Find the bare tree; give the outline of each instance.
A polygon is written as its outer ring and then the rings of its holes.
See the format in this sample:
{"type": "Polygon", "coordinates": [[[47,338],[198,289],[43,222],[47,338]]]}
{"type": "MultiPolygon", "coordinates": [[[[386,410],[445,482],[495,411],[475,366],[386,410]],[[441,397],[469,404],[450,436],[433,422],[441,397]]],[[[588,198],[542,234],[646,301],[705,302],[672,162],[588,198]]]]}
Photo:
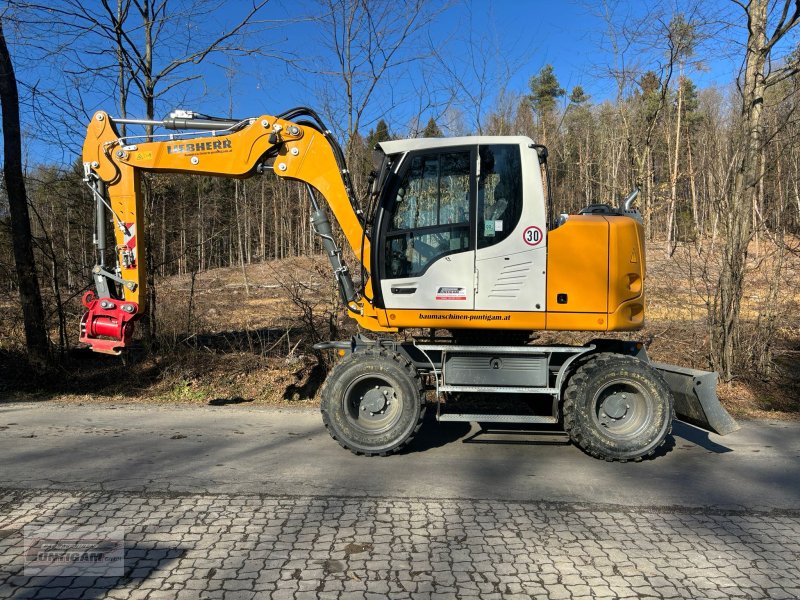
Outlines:
{"type": "Polygon", "coordinates": [[[686,62],[692,57],[697,43],[697,25],[690,20],[686,19],[682,14],[677,14],[672,18],[667,29],[667,37],[671,54],[677,63],[679,72],[676,94],[677,98],[675,114],[675,126],[672,168],[670,174],[670,198],[668,207],[666,241],[669,253],[673,253],[675,249],[675,215],[677,203],[677,190],[681,150],[681,136],[683,125],[685,80],[683,74],[686,62]]]}
{"type": "Polygon", "coordinates": [[[797,63],[791,63],[775,68],[781,61],[773,55],[775,48],[800,21],[800,0],[785,0],[779,4],[770,24],[770,0],[733,1],[743,11],[747,26],[747,38],[741,84],[741,130],[739,143],[741,148],[731,191],[722,207],[722,223],[726,234],[718,285],[713,307],[713,357],[716,367],[727,380],[735,375],[740,347],[739,340],[741,304],[748,249],[753,233],[752,210],[756,200],[762,175],[759,167],[766,139],[764,134],[763,117],[766,95],[769,89],[798,72],[797,63]]]}
{"type": "Polygon", "coordinates": [[[43,368],[49,363],[49,341],[45,327],[45,320],[35,262],[27,196],[23,171],[18,89],[13,66],[3,30],[3,19],[0,15],[0,101],[2,105],[2,118],[4,149],[4,179],[11,214],[12,236],[18,288],[23,315],[25,335],[29,360],[36,368],[43,368]]]}
{"type": "MultiPolygon", "coordinates": [[[[490,114],[493,106],[516,95],[506,87],[513,74],[525,64],[530,49],[516,39],[511,50],[505,36],[490,25],[494,22],[490,8],[488,14],[476,18],[471,7],[466,6],[469,23],[467,27],[459,27],[458,32],[451,41],[443,43],[428,39],[436,71],[432,81],[441,81],[443,97],[438,117],[453,112],[467,117],[467,133],[485,134],[487,127],[494,128],[497,124],[497,113],[490,114]],[[486,25],[476,29],[472,24],[477,20],[486,25]],[[459,33],[463,30],[467,31],[463,36],[459,33]]],[[[447,131],[452,135],[466,133],[459,131],[447,131]]],[[[431,87],[431,81],[426,81],[426,86],[431,87]]],[[[439,119],[444,123],[448,119],[439,119]]]]}
{"type": "Polygon", "coordinates": [[[396,100],[391,97],[377,112],[375,104],[377,95],[391,86],[390,78],[400,76],[401,71],[421,59],[423,53],[415,49],[411,42],[420,37],[419,30],[432,16],[426,8],[427,0],[412,0],[406,3],[397,3],[390,0],[320,0],[326,12],[318,19],[322,32],[324,43],[330,52],[331,63],[322,68],[312,67],[312,73],[323,78],[321,93],[325,111],[340,136],[347,140],[348,161],[352,155],[351,141],[362,128],[369,127],[392,109],[396,100]]]}
{"type": "MultiPolygon", "coordinates": [[[[619,121],[622,125],[627,142],[627,150],[635,169],[632,179],[641,190],[641,199],[644,209],[645,234],[648,239],[652,237],[653,189],[654,170],[653,159],[654,136],[661,116],[667,104],[669,88],[675,63],[668,58],[665,62],[663,50],[665,19],[661,12],[648,12],[643,18],[634,19],[627,15],[620,23],[619,6],[614,2],[604,1],[596,15],[604,20],[606,30],[603,45],[609,47],[612,63],[602,68],[616,83],[616,105],[619,121]],[[653,22],[659,27],[654,34],[653,22]]],[[[617,194],[619,181],[616,175],[611,179],[611,197],[617,194]]]]}
{"type": "MultiPolygon", "coordinates": [[[[671,88],[676,72],[689,64],[701,43],[709,34],[711,19],[702,15],[697,7],[678,1],[671,8],[660,2],[648,4],[644,15],[619,14],[628,5],[606,1],[595,15],[605,22],[606,31],[602,44],[610,50],[612,61],[601,68],[616,83],[618,116],[626,134],[631,162],[635,165],[634,181],[641,189],[646,234],[649,240],[653,237],[652,219],[656,208],[654,149],[658,144],[655,137],[659,132],[670,104],[671,88]]],[[[674,162],[668,176],[671,182],[667,208],[671,222],[677,190],[672,189],[677,185],[678,165],[674,162]]],[[[673,137],[680,143],[680,123],[673,137]]],[[[678,96],[681,101],[680,78],[678,77],[678,96]]],[[[668,239],[674,236],[668,227],[668,239]]]]}
{"type": "MultiPolygon", "coordinates": [[[[127,116],[132,89],[143,105],[145,117],[151,120],[155,118],[157,100],[173,90],[200,78],[197,72],[184,73],[187,68],[201,63],[216,55],[250,54],[263,51],[266,46],[246,45],[243,38],[268,0],[255,0],[237,22],[228,28],[208,34],[208,26],[200,26],[217,15],[226,3],[213,0],[192,0],[176,3],[165,0],[100,0],[98,7],[89,7],[80,0],[60,0],[49,6],[33,3],[18,3],[29,13],[36,15],[41,24],[53,24],[63,37],[79,39],[87,52],[77,55],[77,70],[113,82],[121,116],[127,116]],[[102,57],[112,52],[116,62],[112,68],[102,57]],[[176,38],[182,41],[177,45],[173,42],[176,38]]],[[[148,311],[144,316],[143,328],[148,346],[154,341],[156,303],[155,270],[147,270],[148,311]]],[[[150,178],[144,178],[145,213],[153,213],[156,198],[152,192],[150,178]]],[[[150,249],[154,233],[152,222],[142,215],[140,229],[147,242],[142,246],[150,249]]],[[[152,139],[153,125],[146,125],[145,130],[146,139],[152,139]]],[[[153,263],[152,257],[146,257],[145,261],[153,263]]]]}

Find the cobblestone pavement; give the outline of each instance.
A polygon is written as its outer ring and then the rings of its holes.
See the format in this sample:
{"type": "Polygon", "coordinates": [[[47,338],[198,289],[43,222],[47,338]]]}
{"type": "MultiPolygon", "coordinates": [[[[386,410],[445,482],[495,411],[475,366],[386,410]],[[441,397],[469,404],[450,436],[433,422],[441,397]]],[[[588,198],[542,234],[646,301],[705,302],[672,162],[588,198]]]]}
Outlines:
{"type": "Polygon", "coordinates": [[[208,598],[242,599],[261,598],[550,598],[799,598],[800,590],[800,513],[793,511],[761,513],[688,509],[631,509],[602,505],[460,500],[410,500],[322,497],[280,497],[241,495],[158,495],[0,490],[0,597],[157,599],[208,598]],[[125,531],[125,575],[117,578],[25,577],[23,569],[23,525],[117,526],[125,531]]]}

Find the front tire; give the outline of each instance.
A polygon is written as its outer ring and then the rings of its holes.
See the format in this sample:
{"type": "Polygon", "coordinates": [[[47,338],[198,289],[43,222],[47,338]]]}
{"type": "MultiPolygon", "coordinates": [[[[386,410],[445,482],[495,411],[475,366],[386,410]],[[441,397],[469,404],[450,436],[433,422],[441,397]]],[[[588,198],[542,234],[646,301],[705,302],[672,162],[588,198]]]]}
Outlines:
{"type": "Polygon", "coordinates": [[[609,461],[639,460],[654,453],[665,441],[670,432],[673,418],[673,401],[672,394],[661,376],[647,364],[633,357],[607,353],[602,353],[591,357],[578,367],[571,377],[565,390],[563,404],[564,426],[572,441],[584,451],[592,456],[609,461]]]}
{"type": "Polygon", "coordinates": [[[420,428],[424,414],[424,404],[422,383],[413,365],[403,356],[383,348],[369,348],[351,354],[338,362],[329,375],[322,390],[321,410],[323,421],[331,436],[341,445],[356,454],[385,456],[398,451],[409,443],[420,428]]]}

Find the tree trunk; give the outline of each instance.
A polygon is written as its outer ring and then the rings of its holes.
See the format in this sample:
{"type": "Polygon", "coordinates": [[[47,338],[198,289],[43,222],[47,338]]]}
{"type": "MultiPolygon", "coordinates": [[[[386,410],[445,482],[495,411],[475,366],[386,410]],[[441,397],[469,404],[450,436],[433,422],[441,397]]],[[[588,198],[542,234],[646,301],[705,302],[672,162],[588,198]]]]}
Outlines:
{"type": "Polygon", "coordinates": [[[22,167],[22,157],[18,89],[12,62],[3,31],[3,21],[0,17],[0,103],[2,107],[2,121],[4,148],[4,176],[10,211],[13,249],[21,303],[28,356],[30,363],[36,368],[43,369],[49,364],[49,345],[39,284],[35,265],[27,197],[22,167]]]}
{"type": "Polygon", "coordinates": [[[266,224],[266,203],[265,182],[265,178],[261,176],[260,181],[261,202],[260,213],[259,242],[259,250],[258,255],[263,262],[267,260],[266,224]]]}
{"type": "Polygon", "coordinates": [[[768,0],[754,0],[747,7],[749,26],[743,83],[742,114],[742,151],[727,207],[722,220],[725,233],[725,240],[718,289],[718,300],[715,304],[714,325],[714,355],[715,365],[725,380],[730,380],[735,374],[739,349],[740,313],[748,246],[752,238],[753,227],[751,213],[757,195],[759,178],[758,167],[762,144],[762,118],[764,99],[766,89],[765,66],[769,51],[766,33],[768,6],[768,0]]]}
{"type": "Polygon", "coordinates": [[[651,184],[653,180],[653,171],[651,146],[648,141],[645,145],[642,153],[637,161],[637,177],[640,187],[640,192],[642,197],[643,215],[645,238],[648,241],[652,239],[652,216],[653,206],[652,197],[653,187],[651,184]]]}
{"type": "Polygon", "coordinates": [[[694,166],[693,154],[690,136],[687,131],[686,139],[688,168],[688,174],[690,186],[691,203],[694,231],[694,235],[699,237],[701,228],[698,211],[697,192],[696,180],[694,166]]]}
{"type": "Polygon", "coordinates": [[[675,141],[673,163],[670,178],[670,201],[668,209],[667,224],[667,239],[666,239],[668,255],[671,257],[675,250],[677,234],[676,228],[677,188],[679,169],[680,145],[681,124],[682,125],[683,82],[681,77],[678,81],[677,116],[677,121],[675,129],[675,141]]]}
{"type": "MultiPolygon", "coordinates": [[[[118,82],[120,117],[124,118],[127,117],[127,107],[128,85],[126,78],[126,72],[125,55],[123,43],[124,34],[123,23],[126,17],[128,9],[128,3],[122,0],[118,0],[117,5],[117,12],[113,23],[115,32],[116,50],[118,77],[118,82]]],[[[120,134],[124,137],[126,134],[126,124],[120,124],[119,127],[120,134]]]]}
{"type": "Polygon", "coordinates": [[[236,222],[236,231],[237,235],[239,260],[243,279],[246,296],[249,298],[249,287],[245,264],[245,250],[243,246],[242,221],[239,208],[239,203],[241,196],[240,190],[244,187],[239,180],[235,180],[234,197],[234,206],[235,210],[234,214],[236,222]]]}
{"type": "MultiPolygon", "coordinates": [[[[149,266],[145,274],[147,286],[147,308],[141,319],[145,345],[148,349],[152,349],[157,339],[157,294],[155,282],[155,269],[152,244],[155,238],[154,219],[147,219],[143,213],[139,218],[139,225],[138,230],[142,239],[142,249],[145,254],[145,264],[149,266]]],[[[144,73],[144,97],[147,120],[155,120],[155,82],[152,77],[153,69],[153,30],[155,18],[152,12],[152,4],[146,0],[141,7],[145,39],[144,55],[141,62],[144,73]]],[[[146,177],[142,177],[143,193],[143,206],[148,214],[154,214],[152,210],[155,203],[152,190],[151,181],[146,177]]],[[[146,141],[152,141],[153,125],[145,125],[146,141]]],[[[162,223],[162,227],[166,227],[166,223],[162,223]]]]}

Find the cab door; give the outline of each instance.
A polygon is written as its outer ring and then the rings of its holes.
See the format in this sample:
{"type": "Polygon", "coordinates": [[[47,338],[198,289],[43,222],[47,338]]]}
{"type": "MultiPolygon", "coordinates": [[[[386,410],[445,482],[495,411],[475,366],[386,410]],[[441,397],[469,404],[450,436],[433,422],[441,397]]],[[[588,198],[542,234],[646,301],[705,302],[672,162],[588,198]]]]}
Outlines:
{"type": "Polygon", "coordinates": [[[476,152],[474,148],[429,149],[410,152],[404,159],[387,199],[381,227],[382,245],[378,254],[381,293],[385,309],[417,309],[472,310],[474,306],[474,209],[476,152]]]}
{"type": "Polygon", "coordinates": [[[517,142],[480,145],[479,152],[477,195],[475,271],[476,285],[475,310],[490,311],[541,312],[545,310],[546,293],[547,235],[545,205],[538,156],[530,144],[517,142]]]}

